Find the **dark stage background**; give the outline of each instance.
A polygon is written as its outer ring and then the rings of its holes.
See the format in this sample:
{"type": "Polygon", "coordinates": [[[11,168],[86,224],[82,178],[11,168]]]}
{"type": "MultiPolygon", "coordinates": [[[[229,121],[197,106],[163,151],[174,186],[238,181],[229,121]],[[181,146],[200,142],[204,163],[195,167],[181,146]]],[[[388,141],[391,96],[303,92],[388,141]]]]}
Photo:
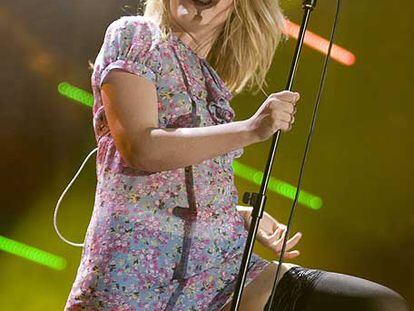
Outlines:
{"type": "MultiPolygon", "coordinates": [[[[335,61],[331,62],[302,189],[321,197],[323,207],[315,211],[299,204],[295,217],[293,231],[302,231],[303,237],[298,247],[302,255],[291,261],[304,266],[355,275],[381,283],[398,291],[414,306],[414,217],[412,202],[414,179],[414,138],[412,90],[414,61],[412,55],[413,44],[412,1],[344,1],[336,43],[355,54],[356,62],[351,66],[345,66],[335,61]]],[[[105,29],[112,20],[131,13],[120,8],[125,4],[134,5],[134,1],[41,1],[3,0],[0,5],[0,92],[0,126],[0,172],[0,235],[59,257],[64,264],[58,270],[9,253],[10,249],[19,250],[3,240],[0,253],[0,310],[62,310],[73,281],[80,259],[81,249],[64,244],[53,230],[53,210],[59,195],[95,142],[92,129],[91,109],[59,94],[57,85],[64,81],[90,92],[90,73],[87,60],[93,61],[102,42],[105,29]]],[[[304,47],[295,87],[301,94],[294,130],[282,136],[273,171],[274,177],[292,184],[296,182],[323,59],[322,54],[308,47],[304,47]]],[[[93,157],[63,203],[58,220],[64,236],[82,243],[93,205],[95,186],[95,157],[93,157]]],[[[295,41],[291,38],[279,48],[268,76],[268,93],[284,89],[295,41]]],[[[323,37],[328,38],[335,2],[320,1],[308,28],[323,37]]],[[[231,100],[239,120],[250,117],[264,100],[266,96],[243,93],[231,100]]],[[[240,162],[259,170],[263,170],[270,142],[247,147],[240,162]]],[[[291,200],[269,191],[267,211],[286,224],[291,200]]],[[[302,15],[299,1],[281,2],[290,21],[299,23],[302,15]]],[[[259,186],[236,176],[240,196],[246,191],[257,191],[259,186]]],[[[276,259],[272,254],[257,245],[255,251],[269,259],[276,259]]]]}

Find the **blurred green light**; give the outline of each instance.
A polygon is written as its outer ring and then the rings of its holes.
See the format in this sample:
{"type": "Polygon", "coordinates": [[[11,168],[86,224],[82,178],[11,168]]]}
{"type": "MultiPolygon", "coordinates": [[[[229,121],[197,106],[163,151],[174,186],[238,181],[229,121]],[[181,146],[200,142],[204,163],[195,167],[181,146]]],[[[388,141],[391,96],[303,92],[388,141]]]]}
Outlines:
{"type": "Polygon", "coordinates": [[[60,257],[41,250],[13,240],[7,238],[0,235],[0,250],[22,257],[26,259],[46,266],[56,270],[63,270],[66,266],[67,263],[65,259],[60,257]]]}
{"type": "MultiPolygon", "coordinates": [[[[263,172],[257,170],[241,163],[237,161],[233,161],[233,167],[235,175],[245,179],[259,185],[262,183],[263,172]]],[[[270,177],[268,189],[290,199],[294,199],[296,192],[296,188],[290,184],[272,177],[270,177]]],[[[318,197],[303,190],[301,190],[299,194],[298,202],[312,209],[317,210],[321,208],[323,204],[322,200],[318,197]]]]}
{"type": "MultiPolygon", "coordinates": [[[[93,107],[93,98],[92,94],[63,82],[60,83],[58,88],[60,93],[86,105],[93,107]],[[67,96],[68,92],[72,94],[71,96],[67,96]],[[72,96],[73,93],[78,94],[77,96],[72,96]],[[83,100],[88,97],[87,101],[83,100]]],[[[259,171],[237,161],[233,161],[233,167],[235,175],[259,185],[261,184],[263,172],[259,171]]],[[[290,184],[271,177],[269,181],[268,187],[270,190],[293,200],[296,192],[296,188],[290,184]]],[[[303,190],[301,190],[299,195],[298,202],[312,209],[316,210],[321,208],[323,204],[322,199],[303,190]]]]}
{"type": "Polygon", "coordinates": [[[66,82],[62,82],[58,84],[58,92],[62,95],[67,97],[73,100],[81,103],[86,105],[90,107],[92,107],[94,101],[93,96],[91,93],[77,87],[73,86],[70,84],[66,82]]]}

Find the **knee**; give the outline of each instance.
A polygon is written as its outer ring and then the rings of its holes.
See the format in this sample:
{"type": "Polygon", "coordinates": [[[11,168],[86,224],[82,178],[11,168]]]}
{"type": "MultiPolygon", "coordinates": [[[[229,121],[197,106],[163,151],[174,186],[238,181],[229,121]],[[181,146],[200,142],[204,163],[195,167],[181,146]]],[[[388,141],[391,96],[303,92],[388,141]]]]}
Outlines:
{"type": "Polygon", "coordinates": [[[375,295],[364,297],[364,302],[367,306],[367,310],[372,311],[410,311],[410,307],[406,299],[401,295],[397,292],[385,286],[381,286],[381,287],[375,295]]]}
{"type": "Polygon", "coordinates": [[[403,296],[396,292],[390,289],[388,289],[388,293],[384,295],[382,301],[380,301],[382,305],[381,306],[379,310],[384,311],[410,311],[410,308],[407,301],[403,296]]]}
{"type": "Polygon", "coordinates": [[[353,276],[329,272],[326,272],[323,279],[317,287],[312,301],[316,301],[317,305],[323,301],[330,305],[334,305],[338,306],[337,311],[341,310],[366,311],[411,311],[406,299],[397,292],[381,284],[365,279],[353,276]]]}

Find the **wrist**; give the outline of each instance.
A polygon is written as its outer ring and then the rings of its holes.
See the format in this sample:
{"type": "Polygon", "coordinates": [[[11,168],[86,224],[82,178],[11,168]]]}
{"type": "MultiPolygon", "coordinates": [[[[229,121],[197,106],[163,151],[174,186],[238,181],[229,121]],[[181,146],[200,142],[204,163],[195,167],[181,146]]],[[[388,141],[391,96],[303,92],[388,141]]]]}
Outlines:
{"type": "Polygon", "coordinates": [[[239,212],[242,217],[244,221],[244,226],[246,230],[248,230],[250,225],[250,220],[251,222],[250,216],[252,211],[252,207],[248,206],[237,205],[236,207],[238,212],[239,212]]]}
{"type": "Polygon", "coordinates": [[[251,119],[245,119],[247,120],[238,121],[240,125],[241,131],[244,138],[245,145],[255,144],[256,143],[260,141],[255,127],[251,119]]]}
{"type": "Polygon", "coordinates": [[[241,213],[246,213],[250,214],[251,213],[253,208],[251,206],[237,205],[236,206],[237,211],[239,211],[241,213]]]}

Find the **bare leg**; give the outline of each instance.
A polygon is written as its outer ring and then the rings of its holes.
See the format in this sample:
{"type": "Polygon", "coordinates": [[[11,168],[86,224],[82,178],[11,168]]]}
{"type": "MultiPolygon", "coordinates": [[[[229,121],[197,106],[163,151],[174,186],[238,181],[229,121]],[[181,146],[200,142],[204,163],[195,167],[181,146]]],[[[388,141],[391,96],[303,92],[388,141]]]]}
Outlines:
{"type": "MultiPolygon", "coordinates": [[[[268,265],[264,271],[244,288],[241,302],[239,310],[242,311],[252,311],[263,310],[264,307],[272,290],[273,286],[274,278],[275,277],[278,264],[277,261],[268,265]]],[[[288,263],[282,263],[281,269],[279,273],[279,281],[287,271],[291,268],[298,265],[288,263]]],[[[223,307],[220,311],[226,311],[230,310],[232,300],[230,298],[223,307]]]]}

